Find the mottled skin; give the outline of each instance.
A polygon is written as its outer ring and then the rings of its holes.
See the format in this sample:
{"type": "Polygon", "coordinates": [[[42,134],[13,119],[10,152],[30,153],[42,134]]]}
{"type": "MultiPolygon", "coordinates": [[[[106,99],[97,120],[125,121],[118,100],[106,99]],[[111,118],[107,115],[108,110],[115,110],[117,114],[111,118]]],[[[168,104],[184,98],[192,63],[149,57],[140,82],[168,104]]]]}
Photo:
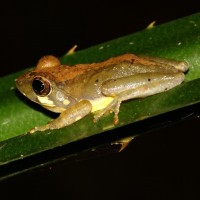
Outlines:
{"type": "Polygon", "coordinates": [[[140,57],[133,54],[125,54],[120,56],[111,58],[103,62],[88,64],[79,64],[72,66],[61,65],[58,59],[53,56],[45,56],[40,59],[36,68],[26,73],[17,79],[16,82],[17,88],[27,97],[31,100],[54,112],[58,112],[62,114],[56,119],[41,127],[36,127],[29,132],[42,131],[49,129],[57,129],[71,124],[82,118],[87,114],[95,112],[94,121],[98,120],[106,111],[113,111],[115,114],[114,123],[118,123],[118,113],[121,102],[130,99],[141,98],[168,90],[183,82],[184,78],[184,72],[186,72],[188,68],[186,63],[166,59],[147,57],[140,57]]]}

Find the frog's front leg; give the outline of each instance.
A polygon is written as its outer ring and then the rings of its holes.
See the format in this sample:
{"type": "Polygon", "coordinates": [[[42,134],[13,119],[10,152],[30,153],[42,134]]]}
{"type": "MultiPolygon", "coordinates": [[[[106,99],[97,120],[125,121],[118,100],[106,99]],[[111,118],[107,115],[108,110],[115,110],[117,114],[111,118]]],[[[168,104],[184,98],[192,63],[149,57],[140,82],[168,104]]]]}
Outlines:
{"type": "Polygon", "coordinates": [[[43,126],[37,127],[34,128],[30,130],[30,133],[33,133],[37,131],[44,131],[50,129],[57,129],[62,128],[71,124],[81,119],[90,113],[92,109],[92,106],[90,102],[86,100],[83,100],[73,105],[61,113],[58,118],[55,119],[51,121],[47,124],[43,126]]]}
{"type": "Polygon", "coordinates": [[[102,116],[105,112],[109,111],[113,111],[115,113],[114,120],[114,124],[118,123],[118,117],[119,109],[121,102],[126,100],[138,98],[142,98],[162,92],[166,91],[180,84],[184,79],[184,75],[181,71],[180,73],[149,73],[137,74],[126,77],[124,77],[116,79],[111,79],[103,83],[101,89],[102,93],[106,96],[110,96],[115,98],[114,99],[107,107],[100,111],[95,115],[95,121],[102,116]]]}

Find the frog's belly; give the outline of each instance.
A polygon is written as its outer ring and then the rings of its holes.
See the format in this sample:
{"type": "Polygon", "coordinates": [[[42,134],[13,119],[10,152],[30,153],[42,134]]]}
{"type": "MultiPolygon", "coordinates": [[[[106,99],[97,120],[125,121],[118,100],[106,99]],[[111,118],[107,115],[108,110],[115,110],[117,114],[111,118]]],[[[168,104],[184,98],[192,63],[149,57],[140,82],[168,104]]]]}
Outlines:
{"type": "Polygon", "coordinates": [[[112,102],[114,98],[112,97],[100,97],[102,98],[98,98],[94,100],[90,100],[90,101],[92,105],[92,112],[94,112],[98,110],[101,110],[105,108],[112,102]]]}

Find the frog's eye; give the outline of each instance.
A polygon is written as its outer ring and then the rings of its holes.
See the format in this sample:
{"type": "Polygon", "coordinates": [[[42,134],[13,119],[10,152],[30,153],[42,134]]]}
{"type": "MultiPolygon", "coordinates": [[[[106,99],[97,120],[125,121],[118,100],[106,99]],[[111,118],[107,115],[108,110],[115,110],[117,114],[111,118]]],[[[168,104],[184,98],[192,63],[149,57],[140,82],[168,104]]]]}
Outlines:
{"type": "Polygon", "coordinates": [[[41,77],[38,77],[34,78],[34,79],[32,83],[32,87],[35,93],[40,96],[45,96],[49,94],[51,90],[51,87],[49,82],[45,79],[41,77]]]}

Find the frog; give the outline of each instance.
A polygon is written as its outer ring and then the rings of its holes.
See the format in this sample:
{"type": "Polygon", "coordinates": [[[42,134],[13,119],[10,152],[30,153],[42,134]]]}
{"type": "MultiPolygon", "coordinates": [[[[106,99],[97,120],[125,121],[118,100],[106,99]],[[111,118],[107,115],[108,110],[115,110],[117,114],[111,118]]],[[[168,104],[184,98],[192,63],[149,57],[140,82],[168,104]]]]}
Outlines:
{"type": "Polygon", "coordinates": [[[28,71],[16,79],[16,87],[22,94],[32,101],[53,112],[60,113],[58,117],[46,124],[41,126],[37,126],[28,131],[31,133],[38,131],[43,131],[55,129],[60,129],[68,126],[80,120],[91,113],[94,115],[93,121],[96,122],[107,113],[114,112],[114,118],[113,122],[115,126],[119,121],[118,115],[120,110],[121,103],[125,101],[143,98],[172,89],[185,81],[185,74],[188,70],[189,66],[186,61],[179,61],[171,59],[137,55],[130,53],[127,53],[101,61],[87,64],[63,65],[56,56],[51,55],[47,55],[40,58],[35,68],[28,71]]]}

